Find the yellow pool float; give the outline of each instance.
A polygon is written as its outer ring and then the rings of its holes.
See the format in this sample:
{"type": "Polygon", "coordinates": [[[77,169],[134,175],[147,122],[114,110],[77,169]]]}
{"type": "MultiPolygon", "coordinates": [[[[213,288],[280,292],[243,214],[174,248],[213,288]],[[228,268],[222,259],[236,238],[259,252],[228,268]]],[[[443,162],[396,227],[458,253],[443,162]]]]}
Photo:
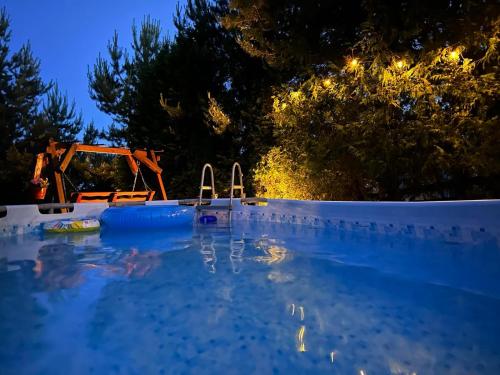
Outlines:
{"type": "Polygon", "coordinates": [[[99,220],[90,218],[92,219],[64,219],[44,224],[43,229],[46,233],[68,233],[85,232],[89,232],[96,231],[100,229],[100,224],[99,220]]]}

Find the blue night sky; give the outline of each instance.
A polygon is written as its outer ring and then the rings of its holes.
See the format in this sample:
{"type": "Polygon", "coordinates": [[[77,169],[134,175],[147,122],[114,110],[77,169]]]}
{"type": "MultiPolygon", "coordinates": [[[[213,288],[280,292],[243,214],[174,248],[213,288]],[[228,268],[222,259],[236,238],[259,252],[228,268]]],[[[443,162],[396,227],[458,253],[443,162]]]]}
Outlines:
{"type": "MultiPolygon", "coordinates": [[[[120,45],[131,46],[131,27],[134,19],[138,25],[147,14],[161,21],[164,34],[171,38],[176,34],[172,20],[178,0],[5,0],[0,0],[0,6],[5,6],[10,17],[12,37],[11,42],[11,50],[17,50],[23,43],[30,41],[35,56],[41,60],[42,77],[47,82],[51,80],[58,83],[61,91],[66,92],[70,100],[75,99],[77,111],[81,110],[86,123],[94,120],[97,128],[103,128],[111,123],[110,118],[98,110],[88,93],[87,68],[92,66],[100,52],[106,56],[106,43],[117,29],[120,45]]],[[[181,5],[186,2],[180,0],[181,5]]]]}

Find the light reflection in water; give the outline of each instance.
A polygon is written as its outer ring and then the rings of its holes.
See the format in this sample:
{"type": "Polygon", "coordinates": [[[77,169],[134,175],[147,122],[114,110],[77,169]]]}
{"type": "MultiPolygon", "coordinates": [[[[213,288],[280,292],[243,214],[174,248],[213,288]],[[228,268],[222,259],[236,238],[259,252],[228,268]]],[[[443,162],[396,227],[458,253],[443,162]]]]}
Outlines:
{"type": "Polygon", "coordinates": [[[305,335],[306,329],[304,325],[300,326],[296,334],[296,338],[297,350],[300,352],[304,352],[306,351],[305,340],[305,335]]]}
{"type": "MultiPolygon", "coordinates": [[[[299,369],[306,373],[312,359],[324,370],[344,372],[361,375],[376,373],[377,365],[363,365],[364,361],[380,355],[373,363],[385,362],[388,355],[383,348],[375,348],[373,357],[365,356],[376,340],[371,334],[381,328],[388,341],[401,335],[400,331],[391,331],[399,327],[386,318],[386,310],[379,311],[375,301],[379,295],[351,294],[349,288],[342,289],[343,274],[333,267],[335,278],[327,279],[330,268],[318,269],[302,261],[303,255],[295,253],[291,261],[273,261],[273,249],[288,245],[269,239],[261,239],[254,248],[251,235],[245,235],[246,242],[233,234],[223,237],[216,234],[202,238],[198,236],[190,237],[188,246],[195,252],[171,253],[172,258],[165,262],[165,268],[195,257],[195,266],[210,279],[199,262],[201,255],[206,267],[215,272],[215,266],[219,267],[215,286],[208,295],[202,294],[197,287],[198,296],[211,297],[215,292],[216,302],[212,299],[208,308],[202,303],[199,311],[209,311],[208,324],[225,326],[226,322],[230,322],[228,330],[232,333],[232,319],[239,315],[249,323],[256,314],[273,314],[270,323],[277,322],[277,328],[265,326],[273,336],[266,334],[266,340],[270,337],[276,337],[277,344],[284,353],[283,358],[299,356],[298,366],[305,365],[299,369]],[[283,308],[276,310],[273,304],[259,305],[260,300],[249,297],[251,290],[243,287],[253,281],[283,308]],[[286,274],[293,274],[298,282],[285,284],[281,281],[286,274]],[[234,273],[241,272],[239,276],[230,275],[228,259],[234,273]],[[257,306],[245,305],[242,301],[248,299],[257,306]],[[308,321],[305,320],[305,304],[308,305],[308,321]],[[389,333],[384,331],[386,322],[390,322],[389,333]],[[352,339],[350,334],[357,335],[357,339],[352,339]],[[245,258],[253,260],[243,264],[245,258]],[[365,302],[361,297],[367,297],[369,302],[365,302]],[[352,355],[351,350],[356,350],[356,356],[352,355]],[[254,260],[259,255],[259,263],[254,260]],[[327,286],[324,280],[330,281],[327,286]]],[[[154,263],[162,261],[123,244],[118,251],[111,247],[105,248],[76,246],[74,250],[69,244],[55,244],[53,249],[47,248],[42,249],[24,266],[27,271],[34,269],[35,273],[28,272],[33,277],[37,276],[36,288],[64,288],[77,286],[80,281],[76,276],[88,277],[88,273],[81,270],[93,269],[129,277],[145,275],[155,267],[154,263]]],[[[143,292],[142,286],[157,285],[166,285],[164,272],[156,272],[150,280],[138,283],[116,283],[107,293],[108,303],[103,302],[111,311],[116,300],[114,293],[143,292]]],[[[168,286],[152,294],[153,298],[173,295],[172,312],[181,309],[182,293],[168,286]]],[[[405,364],[397,362],[393,366],[389,360],[384,373],[415,375],[405,364]]],[[[219,346],[208,340],[213,337],[226,339],[226,331],[221,329],[220,333],[207,334],[204,342],[214,350],[219,350],[219,346]]],[[[0,271],[8,272],[10,266],[23,267],[20,263],[15,263],[0,259],[0,271]]],[[[153,307],[150,312],[157,315],[170,314],[168,308],[153,307]]],[[[123,314],[120,324],[116,324],[116,332],[130,322],[128,315],[123,314]]],[[[408,347],[393,355],[400,360],[398,356],[407,352],[411,354],[412,342],[408,338],[408,347]]],[[[169,280],[180,285],[177,280],[187,281],[179,276],[172,276],[169,280]]],[[[197,312],[193,308],[187,315],[193,322],[197,312]]],[[[150,321],[152,331],[160,323],[150,321]]],[[[256,351],[265,346],[257,340],[256,351]]],[[[186,323],[185,332],[192,333],[191,327],[186,323]]],[[[394,314],[404,315],[404,311],[394,310],[394,314]]],[[[38,252],[38,246],[33,246],[33,254],[38,252]]],[[[149,311],[149,306],[137,311],[149,311]]],[[[182,318],[174,322],[182,325],[182,318]]],[[[388,310],[393,305],[387,301],[388,310]]],[[[165,302],[152,299],[159,304],[165,302]]]]}
{"type": "Polygon", "coordinates": [[[255,245],[254,243],[256,249],[262,249],[267,248],[269,247],[269,243],[270,241],[268,237],[264,235],[259,239],[255,241],[255,245]]]}
{"type": "Polygon", "coordinates": [[[122,261],[120,263],[117,272],[119,273],[122,271],[119,269],[122,265],[125,270],[125,275],[129,277],[143,277],[148,274],[154,269],[158,267],[161,263],[160,253],[155,251],[140,252],[136,249],[132,249],[130,253],[126,254],[122,261]]]}
{"type": "Polygon", "coordinates": [[[243,255],[245,248],[245,243],[243,239],[231,239],[230,244],[230,259],[233,273],[238,274],[240,273],[240,268],[243,261],[243,255]]]}
{"type": "MultiPolygon", "coordinates": [[[[281,263],[289,257],[289,251],[284,247],[274,245],[275,241],[264,237],[254,242],[255,249],[262,251],[265,255],[260,255],[248,258],[267,265],[272,265],[281,263]]],[[[216,267],[217,259],[215,245],[215,240],[212,235],[200,234],[200,252],[205,266],[210,273],[216,273],[216,267]]],[[[229,239],[229,250],[230,248],[229,258],[233,274],[240,274],[242,267],[245,258],[244,254],[246,246],[244,239],[240,237],[229,239]]],[[[293,281],[294,277],[290,274],[283,274],[279,272],[272,272],[268,275],[268,279],[274,282],[280,283],[293,281]]]]}
{"type": "Polygon", "coordinates": [[[87,246],[82,249],[71,244],[58,243],[44,245],[38,250],[37,255],[32,264],[33,275],[43,289],[48,290],[64,289],[77,287],[85,281],[85,270],[100,270],[104,276],[144,277],[159,266],[161,262],[160,252],[154,251],[141,252],[134,248],[128,251],[115,251],[111,253],[93,247],[87,246]]]}
{"type": "Polygon", "coordinates": [[[275,246],[271,246],[271,247],[263,249],[265,254],[266,255],[260,256],[256,256],[254,259],[259,262],[262,262],[268,265],[274,264],[278,264],[282,262],[286,259],[288,251],[286,248],[282,247],[275,246]]]}
{"type": "MultiPolygon", "coordinates": [[[[303,321],[305,317],[305,311],[304,306],[298,306],[298,309],[300,313],[300,320],[303,321]]],[[[296,308],[296,306],[293,302],[290,306],[291,317],[292,316],[294,316],[296,308]]]]}
{"type": "Polygon", "coordinates": [[[330,352],[330,360],[332,364],[334,363],[334,359],[335,359],[337,353],[335,351],[331,351],[333,352],[330,352]]]}
{"type": "Polygon", "coordinates": [[[288,254],[288,250],[284,247],[276,245],[276,240],[271,239],[266,236],[263,236],[255,242],[255,248],[263,251],[265,255],[253,257],[257,262],[261,262],[269,265],[274,264],[278,264],[282,262],[287,258],[288,254]]]}
{"type": "MultiPolygon", "coordinates": [[[[298,352],[305,352],[306,350],[305,339],[305,335],[306,329],[305,325],[301,325],[298,329],[295,335],[296,346],[298,352]]],[[[303,306],[298,306],[298,310],[300,311],[300,320],[303,321],[305,317],[304,308],[303,306]]],[[[292,318],[295,314],[296,307],[294,303],[293,302],[290,306],[290,311],[292,318]]]]}
{"type": "Polygon", "coordinates": [[[408,367],[399,362],[394,360],[395,359],[390,359],[388,362],[389,367],[391,375],[392,374],[396,374],[413,375],[417,375],[417,373],[408,369],[408,367]]]}
{"type": "Polygon", "coordinates": [[[36,280],[37,278],[44,289],[51,290],[72,288],[81,284],[84,280],[82,272],[88,265],[78,263],[78,258],[74,251],[75,246],[67,244],[52,244],[43,246],[39,249],[33,270],[36,280]]]}
{"type": "Polygon", "coordinates": [[[213,237],[210,235],[202,235],[200,241],[201,247],[200,252],[202,255],[203,261],[205,266],[210,273],[216,273],[216,267],[215,267],[217,260],[213,237]]]}

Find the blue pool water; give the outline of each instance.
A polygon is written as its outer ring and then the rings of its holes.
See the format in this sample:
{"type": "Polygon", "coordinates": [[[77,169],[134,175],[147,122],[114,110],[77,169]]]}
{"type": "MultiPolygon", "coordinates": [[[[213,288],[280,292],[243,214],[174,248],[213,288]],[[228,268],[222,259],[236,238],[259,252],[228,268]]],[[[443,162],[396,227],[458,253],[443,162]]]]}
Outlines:
{"type": "Polygon", "coordinates": [[[36,235],[2,239],[0,245],[0,366],[2,374],[298,374],[500,374],[500,286],[498,280],[499,248],[493,243],[469,245],[350,233],[341,233],[296,226],[251,224],[229,229],[208,227],[163,232],[40,237],[36,235]]]}

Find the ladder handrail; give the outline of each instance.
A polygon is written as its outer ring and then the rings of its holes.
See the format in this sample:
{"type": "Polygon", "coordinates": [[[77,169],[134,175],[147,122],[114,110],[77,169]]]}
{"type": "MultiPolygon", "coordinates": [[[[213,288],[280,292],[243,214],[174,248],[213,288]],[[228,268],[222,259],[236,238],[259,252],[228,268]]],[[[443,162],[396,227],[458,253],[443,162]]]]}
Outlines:
{"type": "Polygon", "coordinates": [[[200,191],[198,203],[200,206],[202,203],[203,195],[203,191],[206,190],[211,190],[211,198],[214,199],[217,197],[215,190],[214,177],[214,173],[211,164],[207,163],[203,166],[200,187],[200,191]],[[205,174],[207,167],[210,171],[211,185],[204,185],[205,179],[205,174]]]}
{"type": "Polygon", "coordinates": [[[233,165],[232,170],[231,184],[230,195],[230,207],[232,207],[232,203],[234,196],[234,190],[240,190],[241,199],[242,198],[244,198],[245,194],[244,195],[243,176],[240,164],[236,161],[233,165]],[[234,181],[235,183],[235,176],[236,168],[238,168],[239,180],[239,185],[235,186],[234,181]]]}

